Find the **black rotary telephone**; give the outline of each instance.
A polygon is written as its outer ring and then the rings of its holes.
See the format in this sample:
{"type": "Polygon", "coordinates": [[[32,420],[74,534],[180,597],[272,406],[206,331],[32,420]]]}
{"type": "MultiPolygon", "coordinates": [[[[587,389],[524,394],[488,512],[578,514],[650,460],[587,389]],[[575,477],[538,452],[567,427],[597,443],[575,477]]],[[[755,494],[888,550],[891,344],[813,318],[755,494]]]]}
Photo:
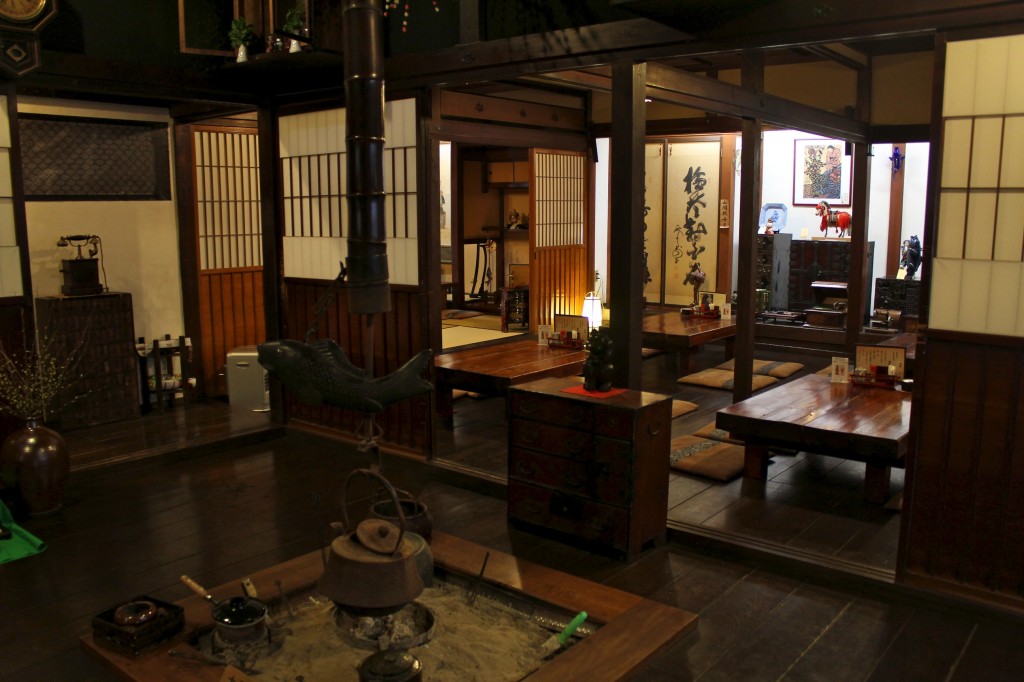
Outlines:
{"type": "Polygon", "coordinates": [[[59,247],[73,246],[77,248],[77,254],[76,259],[83,259],[82,247],[89,246],[88,258],[94,258],[99,251],[101,243],[100,237],[96,235],[68,235],[59,237],[57,245],[59,247]]]}

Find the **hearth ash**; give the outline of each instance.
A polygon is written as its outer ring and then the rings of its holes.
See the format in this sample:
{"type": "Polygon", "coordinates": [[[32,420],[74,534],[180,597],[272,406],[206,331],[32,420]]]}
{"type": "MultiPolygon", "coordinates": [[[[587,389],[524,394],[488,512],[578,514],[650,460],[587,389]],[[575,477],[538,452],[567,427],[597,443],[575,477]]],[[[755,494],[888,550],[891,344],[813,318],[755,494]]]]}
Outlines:
{"type": "Polygon", "coordinates": [[[433,610],[418,602],[412,602],[396,613],[380,617],[353,616],[336,607],[334,614],[335,623],[349,644],[362,649],[386,650],[395,648],[406,649],[424,644],[430,640],[435,623],[435,615],[433,610]]]}
{"type": "MultiPolygon", "coordinates": [[[[300,674],[306,682],[357,679],[357,670],[373,649],[380,648],[382,634],[393,651],[406,650],[422,662],[424,678],[437,682],[462,682],[479,677],[486,670],[488,680],[509,681],[519,680],[544,664],[543,644],[567,622],[559,618],[551,619],[548,612],[483,591],[471,606],[464,586],[437,580],[417,600],[395,614],[379,618],[352,617],[338,611],[331,601],[313,593],[292,601],[294,617],[284,607],[276,609],[271,620],[269,641],[213,654],[210,633],[197,643],[199,650],[267,680],[292,682],[300,674]],[[354,642],[355,633],[345,633],[342,624],[350,624],[359,634],[361,642],[354,642]],[[418,637],[424,640],[419,644],[410,644],[418,637]]],[[[584,636],[594,630],[582,627],[577,636],[584,636]]]]}

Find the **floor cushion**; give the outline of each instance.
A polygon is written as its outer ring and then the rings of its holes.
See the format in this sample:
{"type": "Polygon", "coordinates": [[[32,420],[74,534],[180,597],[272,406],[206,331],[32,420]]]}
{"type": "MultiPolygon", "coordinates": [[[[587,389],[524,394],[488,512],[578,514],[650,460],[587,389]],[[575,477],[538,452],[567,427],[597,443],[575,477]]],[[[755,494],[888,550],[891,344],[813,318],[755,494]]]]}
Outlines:
{"type": "MultiPolygon", "coordinates": [[[[676,382],[729,390],[733,390],[735,373],[723,369],[711,368],[681,377],[676,382]]],[[[777,378],[765,375],[754,374],[752,378],[752,390],[759,390],[777,382],[777,378]]]]}
{"type": "Polygon", "coordinates": [[[670,450],[670,467],[675,470],[724,482],[732,480],[742,474],[744,467],[744,448],[740,446],[692,436],[681,436],[672,440],[670,450]]]}
{"type": "Polygon", "coordinates": [[[689,401],[681,400],[672,400],[672,419],[679,417],[692,412],[698,409],[698,405],[689,401]]]}
{"type": "MultiPolygon", "coordinates": [[[[782,379],[790,376],[804,367],[802,363],[790,362],[772,361],[753,359],[753,373],[757,375],[764,375],[782,379]]],[[[734,360],[729,360],[716,367],[719,369],[734,371],[734,360]]]]}
{"type": "Polygon", "coordinates": [[[710,422],[690,435],[706,439],[719,441],[734,444],[742,445],[744,441],[738,438],[733,438],[728,431],[717,428],[715,420],[710,422]]]}

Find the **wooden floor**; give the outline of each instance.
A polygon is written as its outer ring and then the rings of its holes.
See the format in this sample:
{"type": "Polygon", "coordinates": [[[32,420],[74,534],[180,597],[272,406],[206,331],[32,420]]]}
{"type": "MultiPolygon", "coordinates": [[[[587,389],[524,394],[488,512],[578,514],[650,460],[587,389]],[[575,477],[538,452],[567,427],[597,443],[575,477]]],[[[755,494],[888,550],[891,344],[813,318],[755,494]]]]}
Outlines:
{"type": "MultiPolygon", "coordinates": [[[[163,455],[75,471],[64,510],[51,517],[25,521],[24,526],[47,542],[48,549],[36,556],[0,565],[0,678],[15,680],[108,680],[112,675],[78,648],[78,636],[88,630],[91,616],[139,595],[174,601],[189,593],[178,577],[183,573],[206,585],[226,583],[283,560],[317,549],[324,540],[327,522],[340,519],[341,483],[349,470],[369,463],[351,448],[307,433],[289,431],[285,436],[218,450],[163,455]]],[[[637,671],[637,680],[1024,680],[1024,631],[1017,622],[963,609],[930,607],[904,598],[897,590],[872,590],[852,581],[847,584],[798,576],[758,561],[676,542],[648,550],[629,563],[506,527],[504,499],[452,483],[440,467],[385,457],[384,475],[428,505],[438,530],[557,569],[698,613],[699,627],[637,671]]]]}
{"type": "MultiPolygon", "coordinates": [[[[724,544],[779,556],[885,582],[893,581],[900,521],[898,506],[903,484],[903,470],[893,469],[890,504],[880,506],[866,503],[863,498],[864,464],[831,457],[803,453],[774,456],[767,483],[740,478],[726,484],[677,472],[670,474],[668,526],[693,542],[715,545],[724,544]]],[[[507,437],[503,398],[476,399],[464,397],[455,402],[454,429],[440,431],[438,442],[440,460],[480,471],[502,481],[506,472],[507,437]]],[[[673,421],[673,436],[692,433],[714,420],[716,411],[732,403],[731,391],[681,384],[668,356],[663,355],[644,360],[642,377],[644,390],[668,394],[698,404],[698,410],[673,421]]],[[[805,367],[787,381],[829,365],[829,358],[783,356],[769,351],[758,351],[755,356],[769,360],[799,360],[805,367]]],[[[697,369],[714,366],[724,361],[724,348],[711,343],[696,355],[697,369]]]]}

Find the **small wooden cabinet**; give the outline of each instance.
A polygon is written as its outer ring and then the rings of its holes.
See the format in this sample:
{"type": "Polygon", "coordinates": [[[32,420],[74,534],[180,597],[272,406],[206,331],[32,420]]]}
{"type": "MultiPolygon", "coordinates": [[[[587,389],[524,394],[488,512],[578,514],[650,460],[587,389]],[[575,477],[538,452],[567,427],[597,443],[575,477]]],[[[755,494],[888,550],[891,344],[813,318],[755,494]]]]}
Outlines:
{"type": "Polygon", "coordinates": [[[512,522],[546,529],[630,556],[637,554],[647,543],[664,541],[666,531],[671,421],[671,396],[628,390],[603,399],[564,390],[582,388],[582,377],[543,379],[509,388],[508,518],[512,522]]]}
{"type": "Polygon", "coordinates": [[[132,296],[126,292],[82,296],[40,297],[35,300],[40,333],[53,339],[56,349],[79,354],[75,370],[81,375],[80,383],[57,399],[60,427],[64,430],[132,418],[139,415],[138,373],[134,343],[134,330],[132,296]],[[74,399],[84,394],[84,398],[74,399]]]}
{"type": "Polygon", "coordinates": [[[519,185],[524,187],[528,186],[530,179],[529,161],[492,161],[487,164],[488,169],[487,174],[489,184],[494,185],[519,185]]]}

